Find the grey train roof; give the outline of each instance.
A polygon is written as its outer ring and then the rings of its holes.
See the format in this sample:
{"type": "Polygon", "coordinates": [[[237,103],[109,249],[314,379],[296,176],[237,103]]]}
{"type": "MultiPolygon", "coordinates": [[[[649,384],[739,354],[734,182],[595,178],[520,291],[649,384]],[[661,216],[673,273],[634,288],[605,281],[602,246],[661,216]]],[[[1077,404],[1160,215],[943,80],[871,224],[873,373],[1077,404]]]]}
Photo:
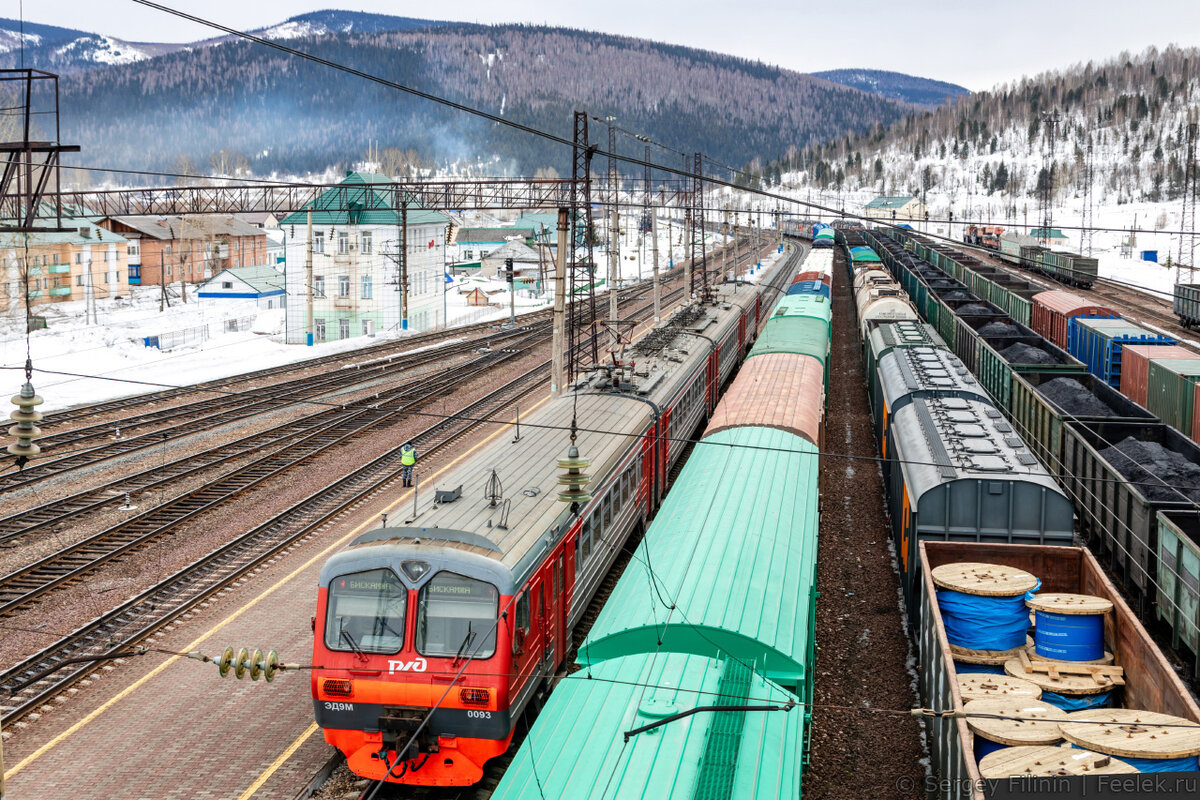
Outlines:
{"type": "Polygon", "coordinates": [[[942,347],[921,347],[893,349],[881,358],[877,367],[883,396],[889,409],[894,411],[905,404],[909,396],[949,396],[975,398],[990,405],[991,401],[986,392],[957,356],[942,347]]]}

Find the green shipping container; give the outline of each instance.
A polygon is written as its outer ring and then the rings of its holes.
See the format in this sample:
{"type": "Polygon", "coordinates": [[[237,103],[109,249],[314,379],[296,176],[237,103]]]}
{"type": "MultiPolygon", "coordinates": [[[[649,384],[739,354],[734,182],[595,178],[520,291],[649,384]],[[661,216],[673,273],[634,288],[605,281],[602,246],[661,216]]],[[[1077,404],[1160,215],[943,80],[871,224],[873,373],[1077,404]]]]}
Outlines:
{"type": "Polygon", "coordinates": [[[1190,436],[1192,427],[1194,391],[1193,386],[1200,381],[1200,359],[1150,359],[1149,366],[1147,409],[1159,416],[1166,423],[1190,436]]]}

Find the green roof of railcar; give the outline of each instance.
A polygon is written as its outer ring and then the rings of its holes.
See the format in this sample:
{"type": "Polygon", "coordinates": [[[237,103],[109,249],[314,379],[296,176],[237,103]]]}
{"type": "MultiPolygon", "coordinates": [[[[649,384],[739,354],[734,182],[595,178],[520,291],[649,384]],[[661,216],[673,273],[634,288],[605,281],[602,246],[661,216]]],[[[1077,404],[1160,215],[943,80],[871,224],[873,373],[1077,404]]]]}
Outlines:
{"type": "Polygon", "coordinates": [[[797,705],[788,711],[704,712],[669,722],[624,741],[624,732],[700,706],[741,704],[785,706],[796,697],[747,670],[736,660],[682,654],[654,653],[617,658],[576,673],[559,684],[506,771],[492,800],[540,800],[544,798],[679,800],[713,797],[746,799],[800,797],[803,756],[804,709],[797,705]]]}
{"type": "Polygon", "coordinates": [[[746,427],[717,432],[698,443],[626,571],[579,650],[578,661],[593,663],[638,652],[673,651],[712,655],[718,651],[755,664],[768,678],[790,688],[811,679],[809,660],[812,644],[811,615],[814,602],[818,523],[817,471],[819,458],[815,446],[795,435],[777,429],[746,427]],[[661,595],[648,592],[652,582],[661,595]],[[662,601],[676,606],[672,613],[662,601]]]}

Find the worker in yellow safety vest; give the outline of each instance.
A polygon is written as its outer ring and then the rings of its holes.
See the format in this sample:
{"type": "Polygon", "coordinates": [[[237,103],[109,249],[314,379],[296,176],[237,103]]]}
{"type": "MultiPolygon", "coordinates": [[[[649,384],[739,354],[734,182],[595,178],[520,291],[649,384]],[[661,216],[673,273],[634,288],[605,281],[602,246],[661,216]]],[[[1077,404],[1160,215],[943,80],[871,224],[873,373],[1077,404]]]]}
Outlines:
{"type": "Polygon", "coordinates": [[[417,453],[413,444],[410,442],[404,445],[401,449],[402,478],[404,487],[412,487],[413,471],[417,458],[417,453]]]}

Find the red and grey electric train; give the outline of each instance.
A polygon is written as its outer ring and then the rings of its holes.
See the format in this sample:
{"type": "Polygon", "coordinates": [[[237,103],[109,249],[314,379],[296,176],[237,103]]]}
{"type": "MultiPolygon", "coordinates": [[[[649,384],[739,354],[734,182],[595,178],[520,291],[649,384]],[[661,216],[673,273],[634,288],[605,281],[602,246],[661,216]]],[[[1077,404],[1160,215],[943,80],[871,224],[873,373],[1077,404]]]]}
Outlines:
{"type": "MultiPolygon", "coordinates": [[[[625,367],[593,372],[562,397],[550,401],[523,425],[519,441],[499,436],[445,476],[404,526],[371,530],[327,561],[320,576],[311,685],[316,719],[329,743],[343,751],[352,772],[367,778],[419,785],[468,785],[480,780],[485,762],[507,751],[518,716],[568,654],[572,631],[624,543],[656,509],[685,441],[717,405],[717,392],[739,365],[759,328],[765,286],[724,283],[714,289],[714,301],[692,303],[659,325],[626,353],[625,367]],[[558,499],[558,460],[565,455],[573,414],[579,423],[578,454],[590,461],[592,499],[575,511],[558,499]]],[[[772,283],[794,272],[798,253],[792,252],[774,271],[772,283]]]]}

